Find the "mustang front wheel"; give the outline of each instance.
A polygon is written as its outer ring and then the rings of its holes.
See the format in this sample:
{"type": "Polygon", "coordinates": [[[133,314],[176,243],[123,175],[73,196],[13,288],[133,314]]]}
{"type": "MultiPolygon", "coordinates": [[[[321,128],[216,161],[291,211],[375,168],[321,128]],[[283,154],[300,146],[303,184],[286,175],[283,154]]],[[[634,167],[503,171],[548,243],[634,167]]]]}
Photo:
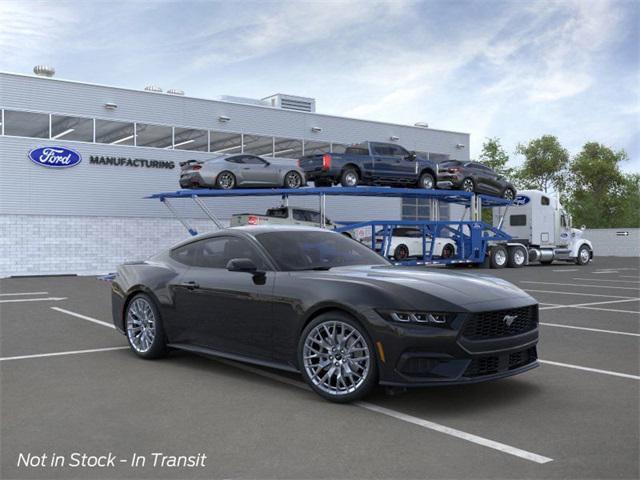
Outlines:
{"type": "Polygon", "coordinates": [[[326,399],[342,403],[354,401],[363,397],[373,388],[377,380],[377,367],[372,346],[363,328],[355,321],[345,314],[336,312],[321,315],[312,321],[305,329],[301,337],[299,347],[299,364],[304,378],[314,391],[326,399]]]}

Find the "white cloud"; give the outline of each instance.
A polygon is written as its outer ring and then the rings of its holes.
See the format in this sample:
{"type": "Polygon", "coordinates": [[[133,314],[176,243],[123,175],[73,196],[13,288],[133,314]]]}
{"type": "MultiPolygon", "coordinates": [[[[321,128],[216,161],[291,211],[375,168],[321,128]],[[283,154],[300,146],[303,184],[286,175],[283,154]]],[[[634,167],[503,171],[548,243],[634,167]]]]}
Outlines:
{"type": "Polygon", "coordinates": [[[37,54],[48,54],[56,43],[65,38],[76,21],[76,16],[63,5],[50,2],[31,2],[2,0],[0,4],[0,58],[3,63],[9,64],[13,62],[22,60],[26,55],[37,54]]]}

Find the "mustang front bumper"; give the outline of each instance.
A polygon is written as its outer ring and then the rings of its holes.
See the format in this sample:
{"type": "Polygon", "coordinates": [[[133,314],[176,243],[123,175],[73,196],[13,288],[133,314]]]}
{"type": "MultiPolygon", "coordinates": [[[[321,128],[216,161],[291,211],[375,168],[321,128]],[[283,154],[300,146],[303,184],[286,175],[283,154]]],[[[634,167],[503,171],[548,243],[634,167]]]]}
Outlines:
{"type": "Polygon", "coordinates": [[[425,325],[389,324],[389,328],[376,329],[374,335],[379,361],[380,384],[394,386],[424,386],[472,383],[512,376],[537,367],[538,319],[537,305],[480,313],[459,313],[447,328],[425,325]],[[514,313],[519,319],[508,327],[503,323],[504,316],[514,313]]]}

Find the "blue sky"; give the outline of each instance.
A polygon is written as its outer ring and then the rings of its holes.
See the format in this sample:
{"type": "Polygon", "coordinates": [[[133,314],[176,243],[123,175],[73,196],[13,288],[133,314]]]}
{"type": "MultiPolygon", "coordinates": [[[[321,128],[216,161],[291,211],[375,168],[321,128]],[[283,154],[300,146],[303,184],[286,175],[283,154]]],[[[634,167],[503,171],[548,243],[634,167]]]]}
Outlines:
{"type": "Polygon", "coordinates": [[[612,1],[418,1],[387,0],[303,2],[185,1],[58,1],[0,0],[0,70],[29,74],[34,64],[54,64],[59,78],[138,88],[150,84],[186,90],[187,95],[209,98],[224,94],[259,98],[278,92],[315,97],[318,112],[406,124],[425,121],[432,127],[472,133],[471,155],[477,155],[485,138],[498,136],[512,156],[516,144],[547,133],[555,135],[573,155],[587,141],[595,140],[617,149],[626,149],[630,158],[623,169],[640,173],[640,2],[634,0],[612,1]]]}

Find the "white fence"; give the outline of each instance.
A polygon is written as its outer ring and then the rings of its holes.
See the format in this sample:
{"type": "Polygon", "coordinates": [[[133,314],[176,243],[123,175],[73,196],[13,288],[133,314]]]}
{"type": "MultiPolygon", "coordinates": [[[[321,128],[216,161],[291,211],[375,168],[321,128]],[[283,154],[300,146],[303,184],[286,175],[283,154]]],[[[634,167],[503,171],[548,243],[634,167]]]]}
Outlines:
{"type": "Polygon", "coordinates": [[[594,249],[594,254],[596,257],[603,256],[635,257],[640,257],[640,228],[616,228],[614,229],[587,229],[584,234],[584,237],[592,242],[594,249]]]}

